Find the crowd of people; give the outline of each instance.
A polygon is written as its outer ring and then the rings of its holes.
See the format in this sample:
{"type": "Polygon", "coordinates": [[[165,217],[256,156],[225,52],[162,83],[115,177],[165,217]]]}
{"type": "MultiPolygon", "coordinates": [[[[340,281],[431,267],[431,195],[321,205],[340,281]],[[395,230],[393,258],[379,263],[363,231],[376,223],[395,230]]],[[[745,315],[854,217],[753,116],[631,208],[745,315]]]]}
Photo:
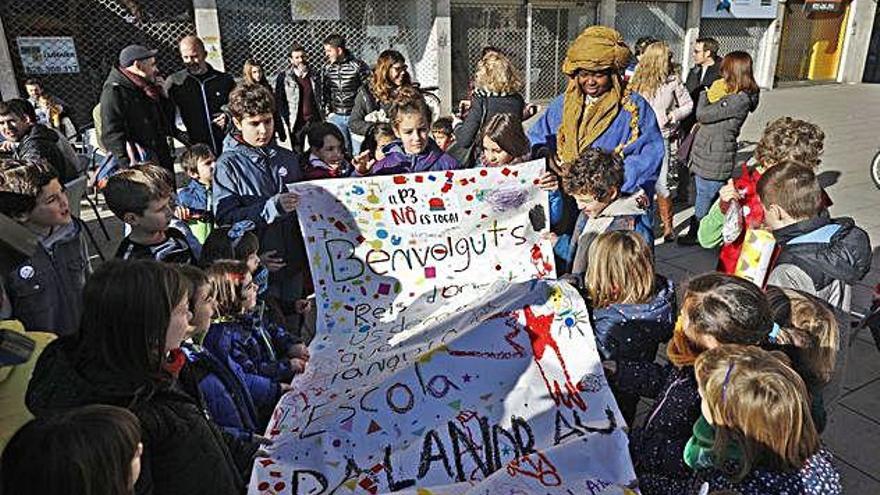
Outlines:
{"type": "Polygon", "coordinates": [[[683,79],[664,40],[640,39],[634,55],[615,30],[593,25],[571,43],[561,68],[570,82],[539,117],[523,97],[521,72],[501,50],[487,47],[476,67],[471,93],[456,116],[440,116],[410,74],[402,53],[382,51],[372,69],[353,55],[340,35],[324,38],[325,65],[313,69],[302,43],[290,47],[288,67],[270,78],[256,60],[245,64],[241,82],[207,64],[204,43],[193,35],[179,41],[182,70],[162,79],[154,50],[138,45],[126,46],[104,84],[95,122],[110,171],[101,189],[108,208],[127,227],[114,259],[92,267],[82,221],[72,215],[65,185],[84,173],[70,155],[64,101],[47,95],[39,81],[26,81],[29,98],[0,102],[0,151],[10,155],[0,161],[0,211],[35,237],[33,253],[4,268],[0,296],[1,493],[120,495],[125,494],[242,493],[254,460],[272,440],[263,436],[274,406],[308,364],[316,316],[309,267],[296,215],[301,198],[286,186],[301,181],[504,166],[545,158],[548,167],[535,186],[548,192],[550,225],[558,276],[578,287],[587,302],[604,371],[629,427],[630,450],[641,493],[841,494],[841,482],[821,435],[837,405],[845,365],[852,286],[871,269],[871,247],[866,233],[848,219],[829,216],[830,199],[817,182],[825,134],[816,124],[788,116],[768,124],[750,161],[736,163],[740,129],[760,100],[749,54],[737,51],[721,56],[717,41],[701,37],[693,48],[694,67],[683,79]],[[678,244],[720,248],[717,271],[691,278],[677,301],[675,284],[654,270],[655,215],[659,216],[659,236],[673,242],[673,193],[694,203],[695,214],[678,244]],[[750,279],[741,276],[741,258],[755,232],[771,232],[776,244],[766,271],[750,279]],[[644,398],[655,400],[645,420],[635,423],[637,403],[644,398]],[[187,146],[175,161],[171,138],[187,146]],[[177,189],[175,162],[186,182],[177,189]]]}

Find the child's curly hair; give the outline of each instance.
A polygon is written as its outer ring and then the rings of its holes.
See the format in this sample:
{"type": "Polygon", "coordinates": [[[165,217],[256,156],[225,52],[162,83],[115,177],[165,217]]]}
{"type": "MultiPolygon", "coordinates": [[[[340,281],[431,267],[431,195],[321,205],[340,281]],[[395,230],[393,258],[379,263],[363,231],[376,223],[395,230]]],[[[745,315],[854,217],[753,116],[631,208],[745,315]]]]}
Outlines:
{"type": "Polygon", "coordinates": [[[624,178],[624,171],[623,160],[618,154],[606,152],[597,148],[590,148],[585,151],[571,164],[563,178],[563,187],[568,194],[581,195],[589,195],[601,200],[606,200],[616,191],[620,191],[624,178]]]}
{"type": "Polygon", "coordinates": [[[260,84],[239,84],[232,91],[229,96],[229,102],[228,107],[229,111],[235,119],[241,120],[247,117],[252,117],[267,114],[274,114],[275,108],[275,104],[273,95],[267,88],[260,84]]]}
{"type": "Polygon", "coordinates": [[[816,171],[821,163],[821,155],[824,149],[825,134],[819,126],[810,122],[786,116],[776,119],[767,125],[755,150],[755,156],[766,166],[778,165],[784,161],[791,160],[797,161],[816,171]]]}

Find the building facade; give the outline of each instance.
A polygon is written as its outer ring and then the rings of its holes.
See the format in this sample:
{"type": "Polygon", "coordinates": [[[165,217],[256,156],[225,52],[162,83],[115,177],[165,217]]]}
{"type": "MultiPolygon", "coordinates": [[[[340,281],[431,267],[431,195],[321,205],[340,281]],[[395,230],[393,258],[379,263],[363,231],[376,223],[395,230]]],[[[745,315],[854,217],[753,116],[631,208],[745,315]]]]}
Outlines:
{"type": "Polygon", "coordinates": [[[700,35],[719,39],[723,51],[744,50],[753,55],[758,83],[764,88],[804,82],[851,82],[880,80],[880,41],[871,37],[876,20],[876,0],[737,0],[614,0],[560,1],[534,0],[144,0],[10,0],[0,3],[0,93],[5,99],[22,92],[25,78],[40,77],[49,91],[67,101],[79,115],[89,115],[99,96],[101,84],[121,47],[133,42],[158,48],[160,68],[167,74],[181,67],[176,54],[176,41],[186,34],[198,34],[206,41],[211,64],[238,76],[246,59],[262,62],[269,74],[284,68],[291,43],[302,43],[318,65],[323,59],[321,40],[331,32],[344,35],[355,55],[372,62],[383,49],[394,48],[405,54],[415,79],[424,86],[435,88],[447,112],[468,93],[468,83],[482,46],[502,48],[524,72],[528,99],[546,100],[563,91],[567,79],[558,71],[568,45],[584,27],[594,24],[614,25],[630,44],[644,35],[668,41],[683,69],[689,68],[692,46],[700,35]]]}

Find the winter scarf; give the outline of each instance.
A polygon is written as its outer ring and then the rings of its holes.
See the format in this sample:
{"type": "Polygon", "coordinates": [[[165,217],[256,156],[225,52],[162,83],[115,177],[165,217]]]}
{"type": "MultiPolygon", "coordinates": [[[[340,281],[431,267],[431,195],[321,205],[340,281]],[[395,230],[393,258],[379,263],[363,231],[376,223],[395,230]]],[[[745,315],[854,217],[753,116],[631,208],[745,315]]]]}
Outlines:
{"type": "MultiPolygon", "coordinates": [[[[683,454],[684,461],[692,470],[709,469],[715,467],[714,445],[715,443],[715,428],[701,415],[693,427],[693,433],[686,445],[683,454]]],[[[742,452],[738,445],[734,443],[727,443],[726,450],[723,461],[739,461],[742,457],[742,452]]]]}
{"type": "Polygon", "coordinates": [[[618,31],[602,26],[592,26],[583,31],[569,48],[561,70],[570,77],[564,96],[562,123],[557,140],[560,157],[565,164],[575,160],[582,150],[586,149],[607,130],[618,114],[626,96],[624,92],[618,71],[627,64],[632,54],[618,31]],[[612,88],[596,100],[585,106],[584,102],[586,96],[574,75],[580,69],[595,71],[611,69],[612,88]]]}
{"type": "Polygon", "coordinates": [[[710,103],[715,103],[719,101],[724,97],[733,94],[727,84],[725,80],[722,78],[715,81],[707,90],[707,98],[710,103]]]}
{"type": "Polygon", "coordinates": [[[142,91],[154,102],[158,102],[162,94],[162,88],[158,85],[149,81],[141,76],[133,73],[126,69],[120,69],[120,72],[135,85],[138,89],[142,91]]]}

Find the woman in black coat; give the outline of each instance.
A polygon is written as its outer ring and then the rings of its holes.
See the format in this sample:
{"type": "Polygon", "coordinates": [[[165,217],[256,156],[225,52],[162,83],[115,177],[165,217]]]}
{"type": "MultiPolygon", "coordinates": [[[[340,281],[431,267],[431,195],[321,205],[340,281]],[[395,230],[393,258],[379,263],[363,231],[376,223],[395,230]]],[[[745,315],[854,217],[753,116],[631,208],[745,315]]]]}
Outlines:
{"type": "Polygon", "coordinates": [[[524,112],[525,102],[520,92],[522,88],[522,78],[511,62],[505,55],[495,52],[489,52],[478,63],[474,79],[475,87],[466,119],[454,129],[455,141],[449,153],[459,160],[463,168],[473,166],[475,162],[474,157],[481,146],[477,141],[483,126],[496,114],[510,114],[521,121],[524,112]]]}
{"type": "Polygon", "coordinates": [[[393,50],[385,50],[379,55],[368,84],[362,85],[356,96],[349,123],[350,132],[359,136],[361,141],[367,135],[374,124],[381,122],[388,122],[387,117],[395,94],[400,87],[413,84],[404,57],[400,52],[393,50]]]}
{"type": "Polygon", "coordinates": [[[189,324],[188,283],[173,266],[150,261],[108,261],[93,274],[85,287],[83,315],[79,335],[60,338],[49,345],[39,358],[26,395],[27,407],[38,417],[89,404],[106,404],[126,408],[136,415],[141,424],[143,449],[141,474],[135,485],[135,493],[156,495],[204,493],[231,495],[243,492],[244,482],[220,431],[207,417],[198,402],[180,389],[176,376],[185,360],[179,348],[189,324]]]}

